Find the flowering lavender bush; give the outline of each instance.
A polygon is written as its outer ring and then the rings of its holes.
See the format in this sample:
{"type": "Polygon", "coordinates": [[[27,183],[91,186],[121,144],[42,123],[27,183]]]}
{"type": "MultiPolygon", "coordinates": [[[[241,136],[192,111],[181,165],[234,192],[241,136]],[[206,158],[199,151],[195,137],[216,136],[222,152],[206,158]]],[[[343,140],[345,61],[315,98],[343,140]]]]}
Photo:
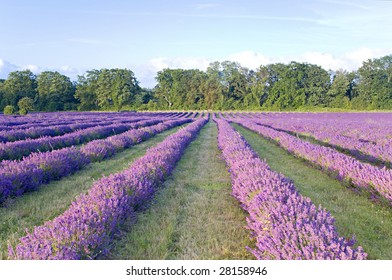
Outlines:
{"type": "Polygon", "coordinates": [[[387,199],[392,205],[392,170],[386,168],[382,168],[358,161],[357,159],[341,153],[331,148],[320,146],[304,141],[286,133],[282,132],[260,125],[248,120],[237,120],[233,119],[233,121],[258,133],[263,136],[278,142],[280,146],[299,157],[303,158],[329,171],[336,172],[338,179],[344,180],[348,180],[357,187],[365,189],[375,194],[378,194],[387,199]]]}
{"type": "Polygon", "coordinates": [[[271,115],[271,117],[259,117],[253,116],[252,121],[279,130],[293,134],[299,134],[303,136],[309,136],[335,148],[341,149],[359,158],[375,163],[382,162],[390,167],[392,163],[392,126],[390,120],[391,116],[387,114],[333,114],[328,114],[328,118],[323,114],[298,114],[292,114],[271,115]]]}
{"type": "Polygon", "coordinates": [[[262,161],[250,147],[248,143],[224,120],[215,119],[219,130],[218,139],[219,147],[228,166],[231,174],[233,191],[233,195],[242,203],[242,207],[250,214],[247,220],[248,226],[256,240],[256,248],[249,250],[259,259],[350,259],[365,259],[366,255],[361,247],[353,248],[354,240],[348,240],[339,236],[334,225],[334,220],[330,213],[321,207],[316,207],[311,200],[300,195],[291,181],[270,169],[266,162],[262,161]]]}
{"type": "MultiPolygon", "coordinates": [[[[152,136],[165,130],[191,121],[190,119],[178,119],[180,120],[167,121],[154,126],[138,129],[132,129],[124,133],[102,140],[96,140],[84,146],[79,150],[74,147],[65,148],[53,151],[41,153],[34,153],[20,161],[11,161],[7,160],[0,163],[0,174],[8,183],[1,187],[3,189],[0,193],[0,203],[3,203],[9,196],[19,196],[28,191],[33,191],[41,184],[67,176],[81,169],[92,161],[99,161],[107,158],[113,155],[116,151],[120,151],[119,147],[115,145],[117,137],[123,139],[124,137],[128,138],[127,148],[134,144],[144,141],[152,136]],[[147,134],[146,129],[151,133],[147,134]]],[[[157,121],[143,121],[146,126],[157,121]]]]}
{"type": "Polygon", "coordinates": [[[104,126],[96,126],[59,136],[51,137],[42,137],[38,139],[30,139],[12,142],[0,143],[0,160],[9,159],[19,159],[30,154],[30,153],[40,151],[40,152],[49,151],[66,147],[77,145],[91,141],[95,139],[104,138],[114,134],[118,134],[132,128],[137,128],[143,125],[150,125],[159,123],[162,120],[149,120],[147,121],[142,121],[134,123],[122,124],[123,123],[104,126]]]}
{"type": "Polygon", "coordinates": [[[43,127],[35,126],[23,129],[15,129],[3,131],[0,131],[0,142],[9,142],[28,139],[33,139],[45,136],[58,136],[73,132],[80,129],[83,129],[100,125],[102,126],[114,124],[114,121],[106,121],[102,122],[75,123],[63,125],[65,124],[59,124],[43,127]]]}
{"type": "Polygon", "coordinates": [[[20,239],[20,243],[15,248],[9,247],[9,259],[90,259],[107,252],[107,246],[123,220],[150,199],[156,188],[162,181],[170,173],[181,156],[186,146],[193,140],[207,120],[200,119],[166,138],[163,142],[148,150],[145,155],[137,160],[125,171],[105,177],[95,182],[87,194],[80,195],[65,212],[53,220],[34,228],[33,232],[20,239]]]}

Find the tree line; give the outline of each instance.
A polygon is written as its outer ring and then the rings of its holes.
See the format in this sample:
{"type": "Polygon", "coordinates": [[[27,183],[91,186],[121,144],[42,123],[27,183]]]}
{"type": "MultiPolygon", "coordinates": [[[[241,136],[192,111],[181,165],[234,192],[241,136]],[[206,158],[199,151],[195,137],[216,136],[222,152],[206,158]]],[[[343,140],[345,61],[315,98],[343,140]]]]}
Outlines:
{"type": "Polygon", "coordinates": [[[365,110],[392,109],[392,54],[380,58],[370,59],[364,62],[358,70],[349,72],[344,70],[328,71],[314,64],[294,62],[262,65],[254,71],[243,67],[239,63],[228,61],[211,63],[206,71],[195,69],[164,69],[158,72],[156,77],[157,85],[152,89],[141,88],[137,79],[130,69],[93,69],[78,77],[77,81],[73,82],[68,77],[57,72],[47,71],[35,75],[29,70],[11,72],[6,80],[0,80],[0,110],[20,111],[24,114],[28,111],[109,110],[261,110],[300,110],[332,108],[365,110]]]}

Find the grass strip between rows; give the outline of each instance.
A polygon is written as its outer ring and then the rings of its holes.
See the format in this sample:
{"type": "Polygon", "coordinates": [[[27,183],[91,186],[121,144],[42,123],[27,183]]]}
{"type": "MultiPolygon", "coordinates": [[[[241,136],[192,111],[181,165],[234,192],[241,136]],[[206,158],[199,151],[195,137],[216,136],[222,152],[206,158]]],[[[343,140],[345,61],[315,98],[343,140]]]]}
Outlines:
{"type": "Polygon", "coordinates": [[[121,228],[121,232],[113,244],[113,248],[105,259],[170,260],[208,260],[222,259],[235,260],[256,259],[245,247],[254,244],[246,227],[246,212],[239,207],[238,202],[231,194],[231,185],[230,176],[217,144],[217,128],[215,122],[209,122],[200,132],[197,138],[191,143],[178,163],[172,173],[159,189],[148,209],[137,215],[137,220],[131,219],[121,228]]]}

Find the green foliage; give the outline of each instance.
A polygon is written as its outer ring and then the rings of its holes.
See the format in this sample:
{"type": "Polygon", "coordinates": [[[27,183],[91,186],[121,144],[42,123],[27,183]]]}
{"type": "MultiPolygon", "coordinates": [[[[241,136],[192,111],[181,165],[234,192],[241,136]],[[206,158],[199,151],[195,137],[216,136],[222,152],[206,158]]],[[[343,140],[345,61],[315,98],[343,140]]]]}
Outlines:
{"type": "MultiPolygon", "coordinates": [[[[95,70],[88,71],[84,76],[79,76],[76,88],[75,98],[79,100],[80,104],[78,109],[82,110],[113,109],[120,111],[124,106],[128,105],[132,107],[133,104],[138,101],[137,95],[142,91],[139,84],[132,71],[127,69],[107,69],[95,70]]],[[[141,102],[139,103],[143,104],[145,103],[141,102]]]]}
{"type": "Polygon", "coordinates": [[[34,99],[36,95],[36,90],[37,86],[36,77],[30,70],[25,70],[23,71],[16,71],[9,73],[7,80],[5,80],[2,87],[4,92],[3,96],[6,104],[16,107],[19,100],[24,97],[28,97],[34,99]]]}
{"type": "Polygon", "coordinates": [[[9,115],[17,113],[16,112],[16,111],[15,107],[11,105],[8,105],[4,107],[4,111],[2,112],[6,115],[9,115]]]}
{"type": "Polygon", "coordinates": [[[388,55],[377,59],[370,59],[364,62],[358,70],[359,75],[358,98],[355,103],[355,106],[358,106],[358,109],[392,109],[392,55],[388,55]]]}
{"type": "Polygon", "coordinates": [[[366,61],[358,72],[349,72],[342,70],[330,73],[319,66],[307,63],[292,62],[288,64],[278,63],[261,66],[255,71],[251,71],[237,63],[228,61],[211,63],[206,72],[202,72],[198,70],[166,69],[159,72],[156,78],[158,84],[155,89],[155,108],[181,110],[198,109],[221,110],[275,110],[279,111],[296,110],[323,110],[330,107],[335,110],[348,109],[370,110],[377,109],[392,109],[392,55],[378,59],[366,61]]]}
{"type": "Polygon", "coordinates": [[[32,99],[28,97],[24,97],[18,101],[19,112],[21,115],[25,115],[30,111],[34,110],[34,103],[33,99],[32,99]]]}
{"type": "Polygon", "coordinates": [[[6,105],[5,95],[4,86],[4,81],[6,80],[0,79],[0,111],[4,111],[3,110],[6,105]]]}
{"type": "Polygon", "coordinates": [[[134,101],[136,93],[140,90],[138,83],[131,70],[123,69],[102,69],[97,81],[97,86],[98,86],[96,91],[98,104],[100,108],[114,108],[119,111],[125,104],[130,103],[134,101]]]}
{"type": "Polygon", "coordinates": [[[82,111],[86,111],[97,110],[99,109],[96,95],[97,85],[97,81],[101,71],[95,69],[86,72],[84,76],[78,76],[78,81],[76,87],[75,97],[79,102],[78,109],[82,111]]]}
{"type": "Polygon", "coordinates": [[[72,104],[76,104],[76,100],[74,97],[75,91],[75,87],[68,77],[57,72],[48,71],[44,71],[38,75],[37,79],[38,87],[37,86],[38,94],[38,106],[40,110],[47,111],[61,111],[71,107],[72,107],[72,104]]]}
{"type": "Polygon", "coordinates": [[[392,55],[365,61],[357,71],[349,72],[342,70],[328,72],[319,66],[313,64],[296,62],[263,65],[255,70],[250,70],[235,62],[227,61],[211,63],[206,71],[195,69],[164,69],[158,72],[156,78],[157,84],[154,89],[141,89],[133,72],[128,69],[93,69],[78,77],[77,82],[71,82],[69,78],[57,72],[46,71],[36,76],[29,70],[11,72],[7,80],[0,80],[0,111],[8,104],[16,107],[20,99],[28,97],[35,101],[36,109],[45,111],[76,110],[88,111],[95,110],[227,110],[269,110],[274,111],[305,110],[326,110],[331,107],[335,110],[392,110],[392,55]]]}
{"type": "Polygon", "coordinates": [[[319,66],[306,63],[290,62],[292,63],[286,65],[281,63],[273,64],[260,68],[264,77],[265,88],[267,97],[263,105],[263,109],[284,110],[298,109],[297,108],[307,105],[323,107],[326,105],[325,96],[329,86],[330,80],[328,72],[320,67],[319,66]]]}
{"type": "Polygon", "coordinates": [[[158,84],[155,88],[155,95],[162,107],[162,109],[202,109],[203,107],[204,95],[202,90],[202,86],[207,77],[206,74],[199,70],[193,69],[189,70],[177,69],[165,69],[158,72],[156,77],[158,84]]]}

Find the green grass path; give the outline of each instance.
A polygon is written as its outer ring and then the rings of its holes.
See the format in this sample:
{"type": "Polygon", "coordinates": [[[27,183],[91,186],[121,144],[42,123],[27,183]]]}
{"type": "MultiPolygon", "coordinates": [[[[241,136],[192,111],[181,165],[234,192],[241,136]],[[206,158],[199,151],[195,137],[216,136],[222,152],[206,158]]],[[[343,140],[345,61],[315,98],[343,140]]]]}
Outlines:
{"type": "Polygon", "coordinates": [[[362,246],[368,254],[368,258],[373,259],[392,259],[392,209],[375,204],[363,195],[360,195],[345,187],[343,183],[312,167],[303,160],[297,158],[289,154],[277,145],[255,133],[238,125],[232,124],[245,138],[262,159],[265,159],[272,169],[281,173],[292,180],[301,194],[310,198],[316,205],[320,204],[328,210],[336,219],[336,226],[340,235],[350,237],[355,234],[358,245],[362,246]]]}
{"type": "Polygon", "coordinates": [[[0,259],[7,259],[7,243],[9,241],[15,244],[19,238],[25,235],[25,228],[32,229],[34,226],[43,224],[46,221],[54,218],[65,211],[78,194],[87,192],[92,185],[94,180],[98,179],[105,175],[122,171],[136,159],[144,154],[148,148],[153,146],[162,141],[169,135],[177,131],[179,127],[172,129],[165,131],[143,142],[121,152],[108,159],[101,162],[91,163],[83,169],[70,176],[65,177],[58,181],[53,181],[48,184],[40,186],[39,190],[30,193],[26,193],[22,196],[12,200],[6,206],[0,208],[0,259]]]}
{"type": "Polygon", "coordinates": [[[144,212],[139,213],[136,224],[129,224],[124,230],[120,239],[115,242],[109,258],[114,259],[254,259],[252,255],[244,247],[253,245],[249,237],[249,231],[244,228],[246,224],[245,215],[238,203],[231,195],[231,186],[230,177],[217,145],[217,128],[215,123],[210,121],[201,131],[197,139],[191,143],[172,174],[157,193],[151,207],[144,212]]]}

